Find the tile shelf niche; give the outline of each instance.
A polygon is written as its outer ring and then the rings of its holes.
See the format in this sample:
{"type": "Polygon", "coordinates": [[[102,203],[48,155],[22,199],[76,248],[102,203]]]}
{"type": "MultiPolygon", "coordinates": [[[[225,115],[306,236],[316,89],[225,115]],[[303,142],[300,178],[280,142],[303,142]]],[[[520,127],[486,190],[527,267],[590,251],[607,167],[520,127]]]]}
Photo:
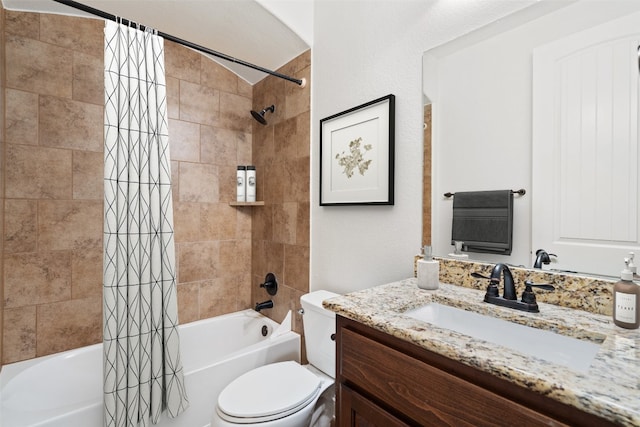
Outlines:
{"type": "Polygon", "coordinates": [[[265,202],[264,201],[248,202],[244,202],[232,201],[228,204],[230,204],[230,206],[236,206],[240,207],[247,206],[264,206],[265,202]]]}

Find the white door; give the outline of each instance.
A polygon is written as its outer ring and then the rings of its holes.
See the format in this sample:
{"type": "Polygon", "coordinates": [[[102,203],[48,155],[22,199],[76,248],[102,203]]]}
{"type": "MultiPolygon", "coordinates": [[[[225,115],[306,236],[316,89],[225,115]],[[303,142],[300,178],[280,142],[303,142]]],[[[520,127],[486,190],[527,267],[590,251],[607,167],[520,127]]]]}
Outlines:
{"type": "Polygon", "coordinates": [[[618,275],[624,266],[623,260],[631,250],[637,253],[636,263],[640,263],[639,174],[638,128],[640,12],[570,36],[535,49],[533,56],[533,78],[532,253],[541,248],[559,256],[551,268],[598,274],[618,275]]]}

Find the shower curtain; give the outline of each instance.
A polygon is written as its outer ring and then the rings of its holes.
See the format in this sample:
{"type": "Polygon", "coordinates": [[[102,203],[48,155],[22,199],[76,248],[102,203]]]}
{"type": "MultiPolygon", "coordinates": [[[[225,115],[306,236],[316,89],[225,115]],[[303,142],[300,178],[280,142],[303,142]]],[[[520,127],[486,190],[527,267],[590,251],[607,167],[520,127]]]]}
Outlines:
{"type": "Polygon", "coordinates": [[[163,39],[151,33],[108,21],[105,28],[105,62],[104,187],[105,192],[104,223],[104,305],[103,309],[104,347],[104,426],[146,426],[157,422],[164,409],[174,418],[188,407],[179,348],[174,245],[164,62],[163,39]]]}

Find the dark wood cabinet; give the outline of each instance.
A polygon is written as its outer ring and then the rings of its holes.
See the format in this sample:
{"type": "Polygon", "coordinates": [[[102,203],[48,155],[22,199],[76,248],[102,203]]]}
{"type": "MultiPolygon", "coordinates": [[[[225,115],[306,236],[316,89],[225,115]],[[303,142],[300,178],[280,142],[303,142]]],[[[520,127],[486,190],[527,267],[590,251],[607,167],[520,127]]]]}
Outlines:
{"type": "Polygon", "coordinates": [[[336,388],[337,397],[336,414],[337,426],[371,427],[406,426],[602,426],[614,425],[608,421],[463,364],[341,316],[337,316],[336,349],[337,353],[336,388]]]}

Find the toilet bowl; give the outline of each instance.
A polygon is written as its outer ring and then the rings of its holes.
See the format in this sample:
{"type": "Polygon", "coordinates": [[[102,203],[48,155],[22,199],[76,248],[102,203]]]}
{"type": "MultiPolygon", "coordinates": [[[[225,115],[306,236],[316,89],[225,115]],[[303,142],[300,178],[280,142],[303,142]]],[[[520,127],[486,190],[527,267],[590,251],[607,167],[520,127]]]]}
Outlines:
{"type": "Polygon", "coordinates": [[[316,405],[321,395],[334,384],[335,370],[335,345],[333,338],[335,331],[335,314],[322,308],[322,301],[339,295],[326,291],[316,291],[302,296],[303,318],[308,365],[301,365],[295,361],[286,361],[265,365],[252,370],[235,379],[220,392],[210,427],[228,427],[244,425],[258,425],[262,427],[308,427],[313,415],[319,411],[316,405]]]}

